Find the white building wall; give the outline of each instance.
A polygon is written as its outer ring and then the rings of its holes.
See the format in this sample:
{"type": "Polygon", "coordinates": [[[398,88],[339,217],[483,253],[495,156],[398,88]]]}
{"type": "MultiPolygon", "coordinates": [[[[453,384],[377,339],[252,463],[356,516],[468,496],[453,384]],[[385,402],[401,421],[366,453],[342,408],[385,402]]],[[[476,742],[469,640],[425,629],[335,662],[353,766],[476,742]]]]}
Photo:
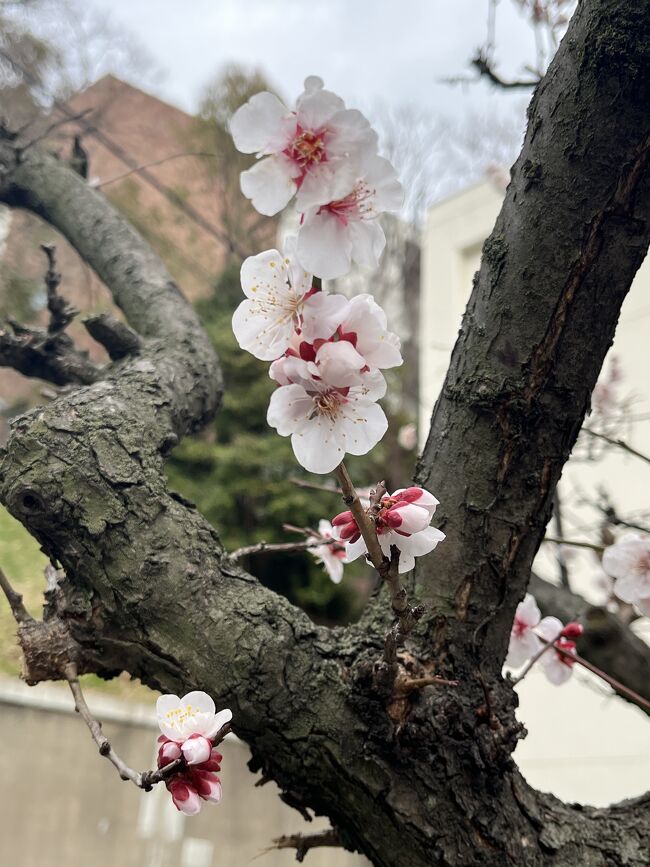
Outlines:
{"type": "MultiPolygon", "coordinates": [[[[517,749],[517,760],[530,783],[566,799],[601,805],[646,791],[650,780],[650,721],[641,711],[610,695],[595,678],[579,672],[566,686],[554,687],[547,683],[542,673],[533,671],[519,687],[520,703],[519,715],[530,735],[517,749]]],[[[473,275],[478,270],[482,243],[492,230],[504,195],[488,182],[482,182],[434,206],[429,212],[422,243],[419,430],[422,446],[427,436],[432,409],[441,387],[471,288],[473,275]]],[[[583,501],[596,499],[598,486],[604,485],[622,515],[650,513],[650,467],[614,448],[597,462],[585,462],[583,445],[566,466],[560,486],[566,538],[597,541],[598,512],[583,501]]],[[[641,267],[623,308],[611,354],[618,358],[624,377],[619,390],[629,404],[629,415],[634,421],[623,431],[625,439],[644,454],[650,454],[650,260],[641,267]]],[[[603,598],[593,578],[598,564],[591,551],[576,552],[570,562],[572,587],[597,603],[603,598]]],[[[558,573],[555,545],[544,544],[535,566],[541,575],[552,580],[558,573]]],[[[644,617],[634,627],[645,638],[650,638],[650,619],[644,617]]]]}

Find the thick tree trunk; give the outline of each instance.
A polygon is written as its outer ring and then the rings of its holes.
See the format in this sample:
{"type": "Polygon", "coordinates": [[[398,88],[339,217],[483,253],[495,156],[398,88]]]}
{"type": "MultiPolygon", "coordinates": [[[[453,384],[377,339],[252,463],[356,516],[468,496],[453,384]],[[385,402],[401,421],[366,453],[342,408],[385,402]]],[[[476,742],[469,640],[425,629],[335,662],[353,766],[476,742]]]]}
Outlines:
{"type": "MultiPolygon", "coordinates": [[[[521,864],[560,867],[648,864],[649,797],[605,810],[569,806],[528,788],[510,758],[522,730],[515,720],[516,695],[499,674],[514,610],[525,589],[532,560],[551,509],[554,488],[578,430],[623,300],[650,239],[649,139],[650,3],[584,0],[531,106],[529,129],[497,226],[489,239],[419,472],[443,502],[448,540],[417,572],[418,587],[430,602],[432,612],[408,649],[418,665],[460,678],[459,688],[429,687],[406,698],[385,697],[373,686],[372,667],[381,654],[386,600],[380,599],[357,626],[333,631],[314,626],[305,615],[228,561],[215,532],[190,505],[166,489],[162,458],[183,434],[201,425],[217,409],[221,389],[218,362],[196,318],[150,249],[100,195],[55,160],[32,149],[20,152],[11,141],[0,142],[0,201],[33,210],[61,230],[109,286],[131,325],[145,338],[136,351],[111,365],[101,380],[18,418],[0,465],[0,498],[66,570],[61,606],[79,667],[109,675],[122,669],[167,692],[202,688],[233,710],[235,731],[250,744],[257,766],[278,782],[290,804],[329,815],[346,844],[366,853],[377,867],[521,864]]],[[[48,628],[22,630],[31,677],[57,676],[38,649],[57,638],[48,628]]]]}

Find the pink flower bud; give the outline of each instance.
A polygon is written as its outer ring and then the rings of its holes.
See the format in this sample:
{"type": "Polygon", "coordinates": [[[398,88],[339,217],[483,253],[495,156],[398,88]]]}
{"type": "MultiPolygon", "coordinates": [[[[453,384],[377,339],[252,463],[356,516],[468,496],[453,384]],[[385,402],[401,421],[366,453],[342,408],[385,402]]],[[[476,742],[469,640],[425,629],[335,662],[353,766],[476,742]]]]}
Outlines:
{"type": "Polygon", "coordinates": [[[192,773],[193,782],[200,797],[206,800],[214,802],[220,802],[222,795],[222,788],[219,779],[215,774],[204,771],[197,770],[192,773]]]}
{"type": "Polygon", "coordinates": [[[211,758],[212,746],[210,741],[201,735],[193,734],[180,746],[184,757],[188,765],[197,765],[207,761],[211,758]]]}
{"type": "Polygon", "coordinates": [[[181,749],[178,744],[170,740],[163,739],[164,741],[161,745],[158,752],[158,767],[161,768],[181,757],[181,749]]]}
{"type": "Polygon", "coordinates": [[[222,755],[217,750],[213,748],[210,758],[205,762],[199,765],[197,769],[208,771],[220,771],[221,769],[222,755]]]}
{"type": "Polygon", "coordinates": [[[191,816],[198,814],[201,809],[201,800],[196,789],[183,779],[177,778],[167,783],[167,787],[172,797],[172,801],[178,810],[186,815],[191,816]]]}
{"type": "Polygon", "coordinates": [[[569,639],[574,639],[580,637],[584,631],[584,627],[580,624],[576,622],[569,622],[564,628],[562,632],[562,636],[569,639]]]}
{"type": "Polygon", "coordinates": [[[333,518],[331,522],[333,526],[337,526],[344,525],[351,522],[355,521],[352,511],[345,511],[340,513],[333,518]]]}

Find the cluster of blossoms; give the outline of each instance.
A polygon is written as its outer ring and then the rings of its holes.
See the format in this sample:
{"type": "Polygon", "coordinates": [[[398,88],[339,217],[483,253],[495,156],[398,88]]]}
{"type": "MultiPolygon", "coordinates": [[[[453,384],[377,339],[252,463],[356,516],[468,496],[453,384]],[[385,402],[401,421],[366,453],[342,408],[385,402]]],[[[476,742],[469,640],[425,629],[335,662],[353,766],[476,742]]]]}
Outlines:
{"type": "MultiPolygon", "coordinates": [[[[369,505],[366,511],[373,522],[382,551],[389,559],[391,546],[395,546],[400,550],[399,573],[407,572],[415,567],[415,557],[430,553],[446,535],[430,524],[439,501],[429,492],[419,487],[410,487],[387,494],[375,505],[369,505]]],[[[367,552],[367,547],[351,511],[344,511],[333,518],[332,525],[335,537],[346,544],[346,562],[351,562],[367,552]]]]}
{"type": "Polygon", "coordinates": [[[525,598],[517,607],[510,637],[506,666],[517,669],[530,661],[550,643],[550,647],[540,655],[539,661],[549,681],[556,685],[561,685],[571,677],[574,661],[567,653],[575,655],[576,649],[575,639],[582,634],[583,628],[579,623],[571,622],[564,626],[558,618],[552,616],[541,618],[541,614],[533,595],[527,593],[525,598]]]}
{"type": "Polygon", "coordinates": [[[381,371],[402,364],[399,338],[388,329],[385,313],[367,293],[351,299],[314,287],[314,276],[329,279],[347,273],[353,260],[366,265],[377,265],[385,240],[378,218],[382,211],[400,207],[402,189],[389,162],[376,155],[377,136],[360,112],[346,109],[340,97],[323,89],[322,80],[310,76],[292,112],[270,93],[259,93],[234,114],[230,127],[236,145],[242,152],[256,152],[260,160],[241,177],[242,189],[261,213],[276,214],[295,194],[302,221],[297,236],[287,240],[283,251],[269,250],[244,260],[240,279],[245,298],[234,313],[233,330],[240,346],[262,360],[272,362],[269,376],[279,384],[271,399],[266,420],[281,436],[290,436],[296,459],[308,471],[324,474],[333,471],[346,454],[365,455],[379,442],[387,428],[386,416],[377,401],[385,395],[386,383],[381,371]]]}
{"type": "Polygon", "coordinates": [[[613,594],[622,601],[634,605],[643,615],[650,616],[650,536],[632,533],[624,535],[614,544],[605,549],[602,559],[602,566],[605,573],[614,579],[613,594]]]}
{"type": "MultiPolygon", "coordinates": [[[[386,242],[378,217],[385,211],[398,211],[404,196],[393,166],[377,154],[377,136],[361,112],[346,108],[339,96],[324,89],[322,79],[310,76],[292,111],[270,92],[256,94],[234,114],[230,126],[235,145],[241,152],[257,154],[257,163],[241,175],[241,189],[260,213],[274,216],[294,198],[300,218],[297,236],[287,239],[282,252],[274,249],[247,258],[241,269],[241,283],[245,297],[233,315],[233,330],[240,346],[262,360],[271,362],[269,374],[278,385],[270,400],[266,421],[283,436],[290,436],[295,457],[307,471],[323,474],[334,471],[346,455],[366,455],[386,433],[387,418],[377,402],[385,395],[386,383],[382,371],[402,364],[399,338],[389,330],[384,312],[368,293],[349,298],[323,290],[313,279],[333,279],[345,275],[354,263],[376,267],[386,242]]],[[[413,569],[415,557],[430,552],[445,535],[429,525],[438,501],[424,489],[408,487],[365,507],[387,557],[393,544],[400,549],[400,572],[413,569]]],[[[313,551],[335,582],[340,581],[344,563],[356,559],[367,550],[351,512],[320,524],[313,551]]]]}
{"type": "Polygon", "coordinates": [[[225,709],[216,714],[213,700],[205,692],[195,691],[187,694],[182,699],[174,695],[163,695],[158,699],[156,708],[159,726],[162,733],[158,740],[159,745],[157,762],[159,769],[181,758],[181,769],[167,780],[166,786],[177,809],[187,815],[196,815],[200,811],[203,801],[220,802],[222,795],[221,784],[216,772],[220,771],[221,755],[212,745],[222,729],[232,718],[232,711],[225,709]]]}
{"type": "Polygon", "coordinates": [[[338,278],[349,271],[352,260],[361,265],[376,266],[385,245],[385,236],[377,218],[383,211],[396,211],[402,206],[403,193],[392,165],[377,154],[377,135],[361,112],[347,108],[340,97],[324,88],[323,81],[314,75],[305,80],[304,91],[297,99],[295,109],[288,108],[273,94],[266,92],[256,94],[233,115],[230,127],[235,146],[243,153],[255,153],[259,161],[241,176],[241,189],[260,213],[271,216],[282,210],[295,195],[301,222],[297,245],[298,260],[306,270],[324,279],[338,278]]]}

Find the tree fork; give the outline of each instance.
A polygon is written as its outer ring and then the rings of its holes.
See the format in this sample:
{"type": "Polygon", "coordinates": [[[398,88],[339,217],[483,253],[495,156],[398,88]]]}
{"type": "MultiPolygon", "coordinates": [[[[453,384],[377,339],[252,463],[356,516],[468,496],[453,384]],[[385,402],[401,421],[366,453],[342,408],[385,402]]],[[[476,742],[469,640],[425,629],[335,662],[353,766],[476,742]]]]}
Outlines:
{"type": "Polygon", "coordinates": [[[109,365],[102,379],[16,420],[0,466],[0,498],[67,572],[68,627],[84,653],[83,665],[107,673],[121,668],[170,693],[202,688],[233,710],[235,731],[250,744],[256,765],[279,783],[289,804],[329,815],[344,845],[363,851],[377,867],[449,867],[520,864],[536,867],[640,867],[647,862],[650,816],[649,796],[603,810],[567,805],[531,789],[516,771],[510,755],[522,733],[514,717],[516,697],[499,673],[516,604],[524,593],[531,562],[550,511],[554,486],[578,430],[627,289],[647,247],[649,233],[647,160],[650,3],[583,0],[553,63],[532,100],[527,137],[497,226],[487,246],[419,472],[440,497],[447,520],[444,554],[420,566],[416,577],[431,608],[425,646],[422,625],[412,633],[408,651],[460,679],[457,688],[424,686],[407,693],[399,723],[391,721],[367,674],[383,649],[383,633],[360,625],[338,630],[323,629],[226,559],[214,529],[166,488],[161,457],[173,439],[199,427],[217,410],[221,394],[218,363],[196,317],[150,249],[99,193],[35,146],[19,156],[10,139],[0,140],[0,201],[32,210],[61,230],[106,283],[142,342],[138,353],[109,365]]]}

